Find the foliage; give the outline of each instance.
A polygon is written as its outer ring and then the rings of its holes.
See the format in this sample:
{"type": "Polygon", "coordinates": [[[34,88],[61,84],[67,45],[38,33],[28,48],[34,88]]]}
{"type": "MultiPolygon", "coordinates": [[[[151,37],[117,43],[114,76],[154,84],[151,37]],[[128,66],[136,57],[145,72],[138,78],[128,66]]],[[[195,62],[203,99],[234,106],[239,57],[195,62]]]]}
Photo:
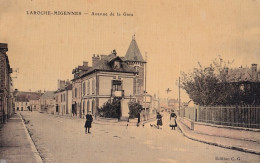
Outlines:
{"type": "Polygon", "coordinates": [[[104,104],[101,108],[98,108],[98,112],[101,117],[112,118],[117,118],[119,119],[121,115],[121,107],[120,100],[116,99],[112,100],[110,100],[104,104]]]}
{"type": "Polygon", "coordinates": [[[196,67],[192,73],[186,73],[182,72],[181,77],[181,88],[183,88],[194,102],[195,104],[204,106],[225,105],[252,105],[259,104],[260,94],[260,86],[259,82],[248,82],[244,81],[235,83],[229,83],[224,81],[223,75],[226,68],[233,62],[224,62],[220,56],[217,60],[216,58],[211,65],[207,67],[203,67],[199,62],[197,69],[196,67]]]}
{"type": "Polygon", "coordinates": [[[128,103],[129,107],[129,118],[137,118],[138,114],[139,113],[140,113],[143,108],[141,107],[143,106],[136,102],[130,102],[128,103]]]}

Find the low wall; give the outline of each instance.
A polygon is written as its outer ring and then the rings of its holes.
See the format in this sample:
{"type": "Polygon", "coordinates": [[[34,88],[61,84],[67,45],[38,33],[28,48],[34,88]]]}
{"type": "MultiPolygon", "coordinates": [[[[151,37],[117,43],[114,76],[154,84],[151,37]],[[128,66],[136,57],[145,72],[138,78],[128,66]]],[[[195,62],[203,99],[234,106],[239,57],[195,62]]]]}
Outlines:
{"type": "Polygon", "coordinates": [[[109,118],[101,117],[97,117],[97,120],[101,121],[110,122],[118,122],[118,119],[116,118],[109,118]]]}
{"type": "Polygon", "coordinates": [[[211,124],[198,122],[194,122],[186,118],[179,118],[180,121],[190,129],[197,133],[215,136],[224,137],[235,139],[247,140],[249,141],[260,142],[260,129],[255,129],[238,127],[234,127],[218,125],[211,124]]]}
{"type": "Polygon", "coordinates": [[[255,141],[260,142],[260,130],[254,129],[250,129],[239,127],[230,127],[219,125],[209,125],[205,123],[200,123],[196,122],[195,124],[194,122],[194,130],[195,132],[204,134],[218,136],[231,138],[236,139],[240,139],[244,140],[255,141]]]}
{"type": "Polygon", "coordinates": [[[184,117],[185,118],[179,118],[179,120],[181,120],[183,124],[187,126],[189,129],[194,130],[194,122],[184,117]]]}

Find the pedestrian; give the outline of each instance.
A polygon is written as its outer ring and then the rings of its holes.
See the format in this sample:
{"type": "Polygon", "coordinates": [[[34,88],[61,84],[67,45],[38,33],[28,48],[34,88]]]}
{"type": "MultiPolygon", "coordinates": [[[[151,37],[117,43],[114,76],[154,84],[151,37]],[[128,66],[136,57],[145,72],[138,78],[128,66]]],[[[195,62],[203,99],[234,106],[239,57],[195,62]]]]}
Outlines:
{"type": "Polygon", "coordinates": [[[85,108],[83,108],[83,114],[82,118],[85,118],[85,108]]]}
{"type": "Polygon", "coordinates": [[[137,117],[138,118],[137,127],[139,126],[140,122],[140,112],[138,112],[137,117]]]}
{"type": "Polygon", "coordinates": [[[170,116],[170,125],[169,125],[172,129],[173,131],[173,127],[175,131],[175,127],[177,127],[177,125],[176,120],[177,116],[174,112],[174,110],[172,110],[170,116]]]}
{"type": "Polygon", "coordinates": [[[86,116],[85,129],[85,133],[88,134],[86,133],[91,133],[90,130],[93,119],[92,115],[90,113],[92,112],[90,111],[89,110],[86,116]]]}
{"type": "Polygon", "coordinates": [[[158,111],[157,114],[157,127],[159,130],[160,126],[164,125],[162,123],[162,116],[158,111]]]}

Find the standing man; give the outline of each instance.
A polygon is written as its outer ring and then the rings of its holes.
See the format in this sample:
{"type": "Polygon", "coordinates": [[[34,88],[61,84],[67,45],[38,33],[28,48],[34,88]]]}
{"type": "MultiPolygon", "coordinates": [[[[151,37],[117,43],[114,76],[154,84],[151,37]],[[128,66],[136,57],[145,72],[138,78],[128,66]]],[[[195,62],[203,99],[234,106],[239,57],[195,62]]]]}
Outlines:
{"type": "Polygon", "coordinates": [[[91,132],[90,131],[90,130],[93,119],[92,115],[91,114],[90,115],[91,111],[88,111],[88,114],[86,116],[85,128],[85,132],[86,134],[91,132]]]}

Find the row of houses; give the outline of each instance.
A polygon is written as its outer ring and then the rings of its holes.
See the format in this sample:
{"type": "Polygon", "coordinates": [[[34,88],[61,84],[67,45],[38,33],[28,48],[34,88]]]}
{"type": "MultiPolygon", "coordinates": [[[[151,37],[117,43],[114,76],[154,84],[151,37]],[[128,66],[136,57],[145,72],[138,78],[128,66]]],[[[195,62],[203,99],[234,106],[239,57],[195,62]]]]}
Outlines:
{"type": "Polygon", "coordinates": [[[0,43],[0,123],[5,123],[8,118],[14,113],[13,106],[13,87],[11,75],[12,71],[12,69],[10,66],[8,55],[6,54],[8,50],[8,44],[4,43],[0,43]]]}
{"type": "MultiPolygon", "coordinates": [[[[97,115],[97,109],[103,106],[108,101],[114,99],[119,99],[121,104],[121,119],[128,119],[129,113],[128,103],[131,101],[135,101],[143,105],[144,111],[144,116],[145,114],[147,119],[151,114],[156,114],[155,110],[159,108],[159,100],[148,94],[145,89],[145,69],[146,63],[138,47],[138,46],[134,36],[124,56],[117,54],[116,50],[111,51],[111,53],[106,55],[93,54],[92,59],[92,66],[90,66],[88,61],[83,61],[83,64],[76,67],[72,70],[73,78],[72,80],[58,80],[58,87],[56,91],[43,92],[43,94],[39,93],[40,97],[38,97],[39,101],[37,110],[44,112],[55,114],[83,117],[87,112],[91,112],[93,115],[97,115]]],[[[23,108],[32,109],[34,110],[31,100],[33,96],[29,96],[27,106],[23,106],[23,108]]],[[[16,105],[16,109],[21,111],[21,106],[16,105]]]]}

